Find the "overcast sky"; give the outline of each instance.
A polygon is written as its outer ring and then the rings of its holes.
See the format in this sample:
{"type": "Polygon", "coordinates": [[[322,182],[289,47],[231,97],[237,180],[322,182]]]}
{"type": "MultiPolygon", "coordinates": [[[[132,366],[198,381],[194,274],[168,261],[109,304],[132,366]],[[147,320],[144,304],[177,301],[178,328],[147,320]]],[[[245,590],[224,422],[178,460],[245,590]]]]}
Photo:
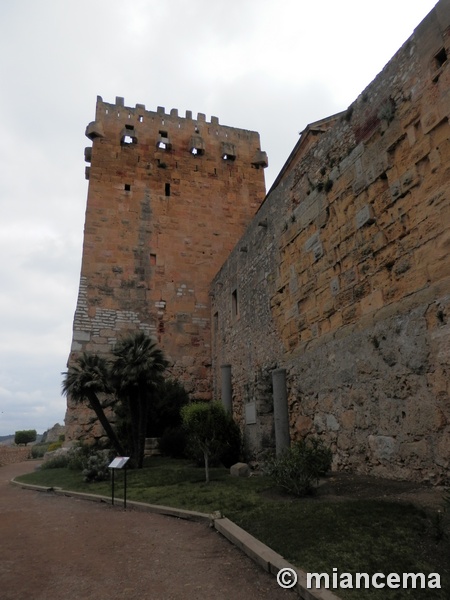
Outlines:
{"type": "Polygon", "coordinates": [[[186,110],[217,116],[221,124],[258,131],[271,166],[265,171],[267,190],[283,165],[303,129],[309,123],[346,109],[376,76],[437,2],[432,0],[246,0],[0,0],[0,78],[0,112],[3,125],[0,140],[0,252],[0,436],[22,429],[36,429],[40,433],[65,418],[65,400],[61,395],[61,372],[66,369],[78,289],[87,188],[83,150],[90,142],[84,135],[86,125],[95,118],[96,95],[112,103],[117,95],[125,97],[125,105],[145,104],[148,110],[178,108],[182,116],[186,110]]]}

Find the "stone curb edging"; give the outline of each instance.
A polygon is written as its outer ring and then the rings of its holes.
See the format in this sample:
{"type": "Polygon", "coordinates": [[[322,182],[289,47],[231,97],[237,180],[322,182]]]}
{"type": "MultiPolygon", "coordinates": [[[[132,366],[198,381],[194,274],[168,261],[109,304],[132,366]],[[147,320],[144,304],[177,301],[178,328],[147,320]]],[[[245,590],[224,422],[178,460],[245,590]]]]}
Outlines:
{"type": "Polygon", "coordinates": [[[314,589],[308,589],[306,585],[307,581],[306,572],[292,565],[276,552],[227,518],[223,517],[214,520],[214,525],[215,529],[240,549],[255,562],[268,572],[276,576],[281,569],[288,568],[294,570],[297,574],[297,583],[295,587],[297,592],[302,600],[340,600],[337,596],[328,590],[314,589]]]}
{"type": "MultiPolygon", "coordinates": [[[[281,569],[288,568],[294,570],[297,574],[297,583],[295,588],[301,600],[341,600],[329,590],[315,589],[308,589],[306,585],[306,572],[292,565],[276,552],[227,518],[222,516],[219,512],[210,514],[128,500],[126,505],[135,509],[173,517],[207,523],[232,543],[266,571],[276,576],[281,569]]],[[[12,479],[10,483],[26,489],[57,494],[87,500],[111,504],[111,497],[98,495],[81,492],[68,491],[58,487],[49,487],[23,483],[12,479]]],[[[123,506],[123,499],[115,498],[115,504],[123,506]]]]}

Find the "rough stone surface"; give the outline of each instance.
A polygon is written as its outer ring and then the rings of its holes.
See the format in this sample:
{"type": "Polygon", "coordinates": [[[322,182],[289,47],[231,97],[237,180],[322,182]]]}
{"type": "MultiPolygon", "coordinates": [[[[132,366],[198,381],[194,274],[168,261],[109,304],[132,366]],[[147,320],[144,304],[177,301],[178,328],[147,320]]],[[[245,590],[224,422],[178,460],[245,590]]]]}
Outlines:
{"type": "Polygon", "coordinates": [[[13,446],[0,445],[0,467],[5,465],[9,465],[21,462],[30,457],[31,450],[31,446],[23,446],[19,447],[13,446]]]}
{"type": "Polygon", "coordinates": [[[291,435],[293,439],[316,433],[333,448],[334,467],[393,477],[441,482],[447,480],[450,466],[450,268],[448,258],[450,246],[450,60],[438,60],[445,53],[450,56],[450,1],[441,0],[378,76],[344,113],[308,126],[250,226],[212,283],[213,311],[217,327],[213,345],[214,389],[220,391],[220,363],[232,365],[233,411],[245,432],[248,446],[257,458],[274,445],[270,376],[273,369],[286,368],[291,435]],[[245,404],[256,401],[256,424],[245,424],[245,404]],[[231,310],[231,295],[238,299],[238,306],[231,310]]]}
{"type": "Polygon", "coordinates": [[[250,476],[250,467],[245,463],[240,462],[235,464],[230,467],[230,474],[231,476],[240,477],[246,477],[250,476]]]}
{"type": "Polygon", "coordinates": [[[48,430],[47,431],[44,436],[42,441],[48,442],[49,443],[56,442],[60,440],[60,436],[64,436],[65,434],[65,426],[58,423],[55,424],[55,425],[48,430]]]}
{"type": "MultiPolygon", "coordinates": [[[[185,382],[193,399],[220,398],[222,365],[231,364],[232,410],[245,435],[246,446],[258,461],[275,447],[271,372],[285,368],[291,439],[316,433],[333,448],[334,468],[406,479],[444,482],[450,475],[450,435],[450,190],[450,1],[441,0],[381,72],[345,112],[308,125],[263,203],[264,188],[258,134],[220,126],[216,118],[207,123],[204,116],[179,118],[176,111],[125,108],[123,98],[110,105],[98,99],[96,119],[87,132],[93,143],[91,161],[81,280],[75,317],[71,361],[82,349],[107,354],[123,331],[141,329],[156,337],[172,362],[172,374],[185,382]],[[222,160],[223,149],[235,160],[222,160]]],[[[69,439],[104,434],[95,419],[68,400],[66,423],[69,439]]]]}
{"type": "MultiPolygon", "coordinates": [[[[85,155],[91,163],[87,176],[89,181],[80,285],[74,320],[70,362],[82,351],[108,355],[120,336],[132,330],[143,330],[156,340],[170,362],[170,375],[181,379],[193,399],[206,400],[211,399],[211,318],[209,284],[265,197],[264,170],[253,164],[260,151],[259,133],[221,125],[214,116],[208,123],[204,115],[180,117],[176,109],[167,114],[163,106],[153,113],[140,104],[134,108],[125,106],[123,98],[107,104],[98,96],[95,121],[88,126],[87,134],[93,145],[85,155]]],[[[66,416],[67,440],[102,437],[103,432],[90,411],[69,399],[66,416]]]]}

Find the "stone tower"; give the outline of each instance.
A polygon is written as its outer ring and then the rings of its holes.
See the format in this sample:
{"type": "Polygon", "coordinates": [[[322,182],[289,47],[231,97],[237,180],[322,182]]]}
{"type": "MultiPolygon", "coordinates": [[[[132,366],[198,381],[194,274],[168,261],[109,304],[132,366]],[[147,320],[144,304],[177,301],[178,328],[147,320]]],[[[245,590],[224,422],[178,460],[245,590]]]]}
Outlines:
{"type": "MultiPolygon", "coordinates": [[[[264,168],[267,164],[267,155],[261,151],[259,133],[220,125],[215,116],[208,123],[203,113],[194,118],[189,110],[183,118],[173,108],[168,115],[162,106],[153,113],[140,104],[133,108],[125,106],[123,98],[117,98],[113,105],[97,97],[96,119],[87,126],[86,135],[93,143],[85,151],[86,177],[89,181],[79,293],[73,327],[73,338],[69,363],[82,351],[108,355],[121,334],[131,330],[143,330],[156,340],[170,362],[171,375],[182,380],[194,399],[211,399],[210,282],[246,228],[265,196],[264,168]]],[[[67,440],[102,435],[98,424],[90,422],[91,415],[74,405],[69,397],[66,416],[67,440]]]]}

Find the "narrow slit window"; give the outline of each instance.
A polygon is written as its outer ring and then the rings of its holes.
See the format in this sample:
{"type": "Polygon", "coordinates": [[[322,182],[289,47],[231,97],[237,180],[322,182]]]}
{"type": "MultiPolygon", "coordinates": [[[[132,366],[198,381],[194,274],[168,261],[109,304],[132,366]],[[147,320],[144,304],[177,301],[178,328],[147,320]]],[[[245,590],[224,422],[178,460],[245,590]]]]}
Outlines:
{"type": "Polygon", "coordinates": [[[165,195],[166,197],[170,197],[171,193],[170,187],[170,183],[165,183],[165,195]]]}
{"type": "Polygon", "coordinates": [[[237,290],[235,289],[232,293],[232,316],[236,318],[239,314],[238,297],[237,290]]]}

